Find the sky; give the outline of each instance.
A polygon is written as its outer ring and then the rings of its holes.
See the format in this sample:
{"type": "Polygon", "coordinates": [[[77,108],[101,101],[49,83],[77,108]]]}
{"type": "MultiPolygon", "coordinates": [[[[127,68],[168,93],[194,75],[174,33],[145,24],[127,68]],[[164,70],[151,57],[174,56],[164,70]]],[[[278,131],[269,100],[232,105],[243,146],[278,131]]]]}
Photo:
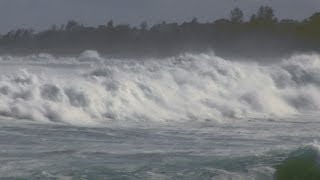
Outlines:
{"type": "Polygon", "coordinates": [[[320,0],[0,0],[0,33],[5,33],[12,29],[21,28],[32,28],[38,30],[49,28],[53,24],[61,25],[72,19],[78,21],[83,24],[94,26],[100,24],[105,24],[108,20],[113,19],[116,24],[125,23],[133,25],[138,25],[141,21],[146,21],[150,24],[158,23],[164,20],[170,22],[177,22],[188,21],[195,17],[204,22],[211,22],[220,18],[227,18],[231,9],[238,7],[242,9],[245,13],[247,18],[256,11],[259,6],[264,5],[272,6],[275,10],[277,16],[281,18],[302,19],[308,17],[317,11],[320,11],[320,0]]]}

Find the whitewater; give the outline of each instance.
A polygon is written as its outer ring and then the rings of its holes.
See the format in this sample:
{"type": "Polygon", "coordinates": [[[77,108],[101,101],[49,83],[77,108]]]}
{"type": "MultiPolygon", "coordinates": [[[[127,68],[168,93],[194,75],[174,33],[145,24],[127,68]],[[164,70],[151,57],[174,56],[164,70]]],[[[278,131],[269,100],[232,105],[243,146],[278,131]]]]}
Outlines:
{"type": "Polygon", "coordinates": [[[191,179],[275,179],[277,175],[277,168],[296,153],[311,155],[316,154],[310,161],[317,161],[319,156],[318,144],[320,123],[319,119],[320,101],[320,54],[297,54],[287,58],[280,58],[264,63],[253,59],[247,60],[228,59],[217,56],[213,53],[185,54],[164,58],[117,59],[104,57],[95,51],[89,50],[77,56],[57,56],[44,53],[24,56],[0,56],[0,177],[8,179],[191,179]]]}

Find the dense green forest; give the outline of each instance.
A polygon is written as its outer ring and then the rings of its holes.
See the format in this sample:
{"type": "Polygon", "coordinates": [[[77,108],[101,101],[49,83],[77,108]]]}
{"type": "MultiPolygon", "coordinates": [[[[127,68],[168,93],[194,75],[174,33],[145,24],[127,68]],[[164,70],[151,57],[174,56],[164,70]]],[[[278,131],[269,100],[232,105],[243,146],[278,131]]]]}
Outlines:
{"type": "Polygon", "coordinates": [[[75,21],[71,20],[64,25],[59,26],[53,25],[50,29],[39,32],[36,32],[30,29],[21,29],[13,30],[0,36],[0,53],[34,53],[39,52],[62,53],[78,53],[87,49],[95,49],[103,53],[111,55],[137,55],[164,56],[171,55],[183,52],[198,52],[210,50],[214,50],[217,54],[250,56],[287,54],[299,51],[316,51],[320,50],[320,13],[314,13],[312,16],[300,21],[288,19],[279,19],[275,17],[274,10],[268,6],[262,6],[248,20],[244,20],[244,12],[238,8],[231,10],[229,19],[219,19],[213,22],[201,23],[195,18],[188,22],[178,23],[170,23],[164,22],[150,26],[146,22],[142,22],[139,27],[132,27],[127,24],[116,24],[111,20],[104,25],[96,27],[85,26],[75,21]]]}

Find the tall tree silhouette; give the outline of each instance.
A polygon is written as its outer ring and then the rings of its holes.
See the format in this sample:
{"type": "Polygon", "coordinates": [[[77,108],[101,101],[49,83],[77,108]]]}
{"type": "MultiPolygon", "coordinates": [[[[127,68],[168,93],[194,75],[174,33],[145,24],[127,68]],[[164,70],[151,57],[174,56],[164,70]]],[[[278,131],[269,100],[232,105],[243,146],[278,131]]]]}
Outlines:
{"type": "Polygon", "coordinates": [[[235,8],[232,10],[231,9],[230,16],[230,21],[234,23],[242,23],[244,19],[244,13],[237,7],[235,8]]]}
{"type": "Polygon", "coordinates": [[[262,6],[258,9],[257,13],[251,16],[250,22],[258,24],[267,25],[269,25],[277,22],[277,18],[275,16],[273,8],[268,6],[262,6]]]}

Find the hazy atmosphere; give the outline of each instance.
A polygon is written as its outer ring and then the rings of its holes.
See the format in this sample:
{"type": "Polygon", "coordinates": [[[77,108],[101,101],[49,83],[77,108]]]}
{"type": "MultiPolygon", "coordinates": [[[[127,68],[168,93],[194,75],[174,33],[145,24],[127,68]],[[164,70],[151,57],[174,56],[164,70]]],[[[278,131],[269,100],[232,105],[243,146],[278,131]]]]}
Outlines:
{"type": "Polygon", "coordinates": [[[161,22],[162,20],[178,22],[189,20],[195,16],[202,21],[212,21],[223,17],[227,17],[231,9],[237,6],[245,12],[246,18],[256,11],[257,8],[262,5],[267,5],[272,6],[275,10],[276,17],[282,18],[301,19],[309,16],[320,8],[320,1],[316,0],[0,0],[0,32],[6,32],[12,29],[23,28],[33,28],[37,30],[47,28],[54,24],[59,24],[66,23],[66,21],[72,19],[88,25],[93,25],[102,24],[112,18],[115,22],[122,23],[128,23],[136,25],[145,20],[151,24],[161,22]]]}

